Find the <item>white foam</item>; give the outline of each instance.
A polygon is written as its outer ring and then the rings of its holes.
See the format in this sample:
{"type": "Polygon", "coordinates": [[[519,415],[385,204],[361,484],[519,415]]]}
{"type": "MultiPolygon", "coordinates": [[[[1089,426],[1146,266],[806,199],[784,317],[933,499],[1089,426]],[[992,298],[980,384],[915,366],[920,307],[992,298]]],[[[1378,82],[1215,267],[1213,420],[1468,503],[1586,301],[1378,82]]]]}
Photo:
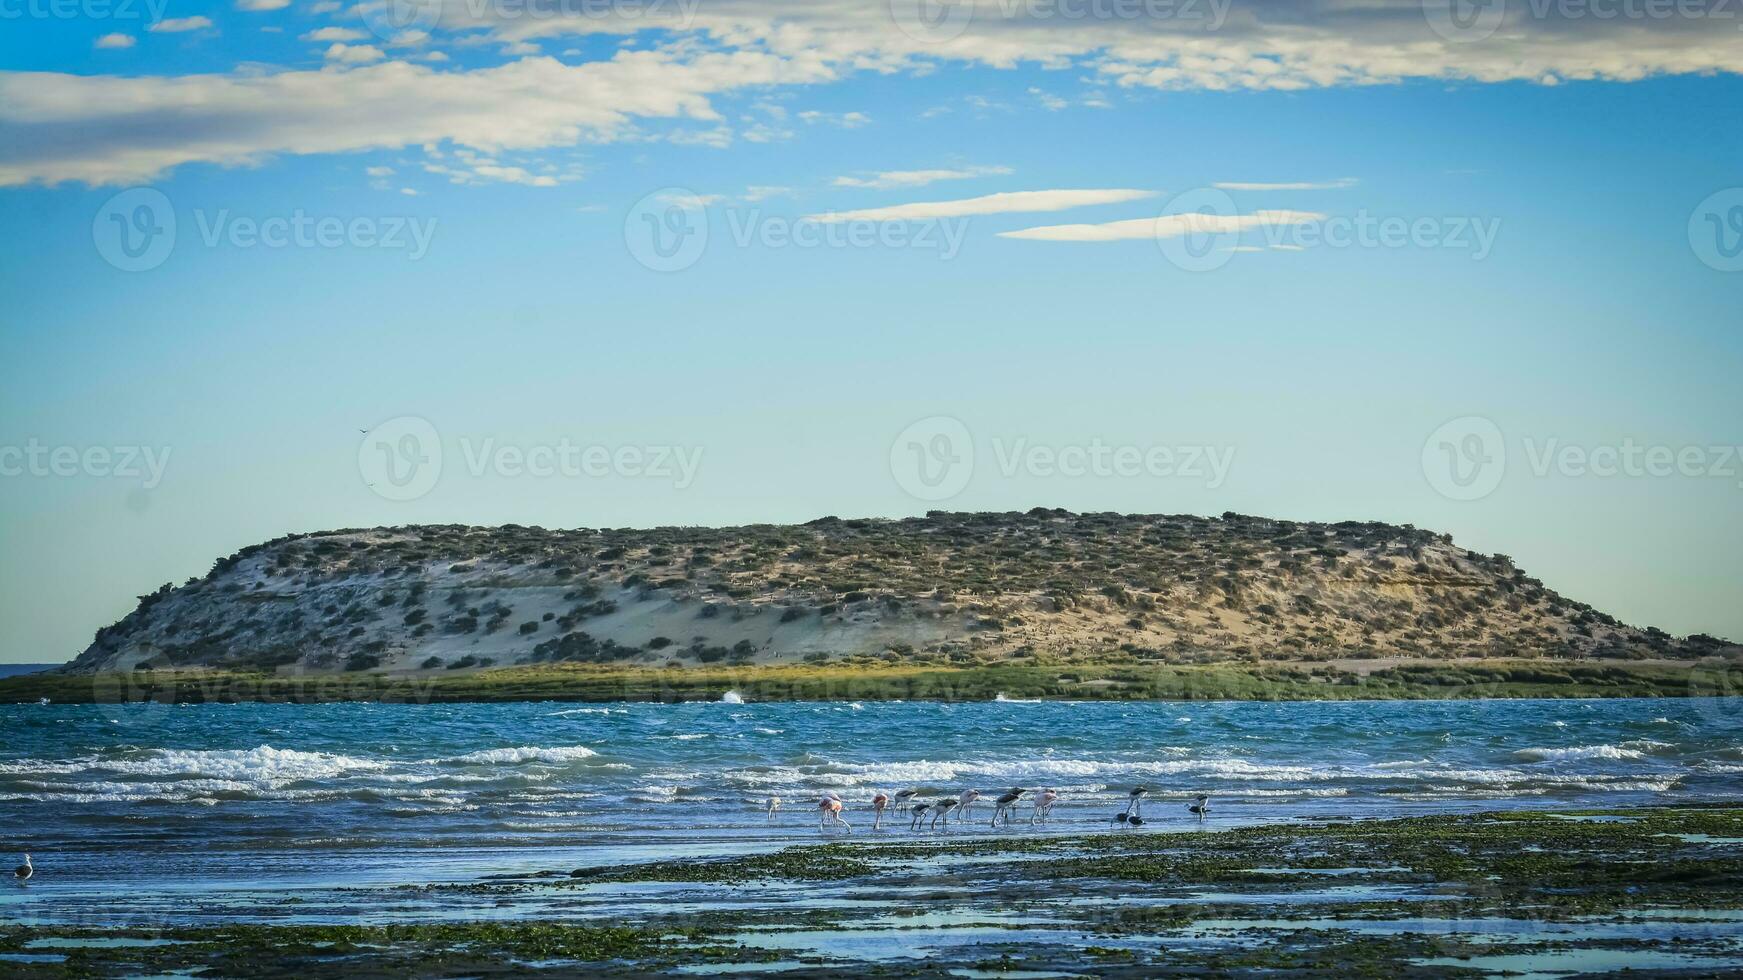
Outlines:
{"type": "Polygon", "coordinates": [[[1526,761],[1542,762],[1549,761],[1567,761],[1591,759],[1624,760],[1638,760],[1646,758],[1643,752],[1619,746],[1602,744],[1598,745],[1557,748],[1528,748],[1519,750],[1513,753],[1514,757],[1526,761]]]}
{"type": "Polygon", "coordinates": [[[555,764],[598,756],[595,750],[582,746],[550,747],[529,746],[484,750],[449,758],[427,760],[436,763],[481,764],[515,764],[532,761],[555,764]]]}

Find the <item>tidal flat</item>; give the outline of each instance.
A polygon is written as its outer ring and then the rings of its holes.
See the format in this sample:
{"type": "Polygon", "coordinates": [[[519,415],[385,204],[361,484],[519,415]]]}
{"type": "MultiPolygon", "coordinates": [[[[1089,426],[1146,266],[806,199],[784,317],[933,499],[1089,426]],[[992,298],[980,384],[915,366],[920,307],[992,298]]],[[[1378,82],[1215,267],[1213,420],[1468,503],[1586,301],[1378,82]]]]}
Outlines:
{"type": "Polygon", "coordinates": [[[738,856],[570,867],[417,885],[346,887],[281,903],[208,909],[209,922],[156,927],[25,922],[0,927],[0,970],[17,977],[530,977],[568,975],[877,976],[901,977],[1212,976],[1569,976],[1629,972],[1629,976],[1712,976],[1743,970],[1743,806],[1691,805],[1471,813],[1204,829],[1172,815],[1152,827],[1049,834],[926,835],[856,833],[836,840],[738,856]]]}

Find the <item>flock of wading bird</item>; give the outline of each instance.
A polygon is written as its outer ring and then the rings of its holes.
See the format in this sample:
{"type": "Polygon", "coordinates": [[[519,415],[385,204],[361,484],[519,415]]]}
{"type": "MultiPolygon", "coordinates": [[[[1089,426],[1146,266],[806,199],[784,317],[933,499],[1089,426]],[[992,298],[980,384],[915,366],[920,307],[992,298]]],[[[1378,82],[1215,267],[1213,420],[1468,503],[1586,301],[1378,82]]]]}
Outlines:
{"type": "MultiPolygon", "coordinates": [[[[874,814],[873,831],[880,829],[886,812],[892,808],[898,814],[910,814],[909,830],[919,830],[924,825],[933,830],[938,829],[941,820],[947,830],[953,815],[959,823],[968,818],[969,809],[982,800],[981,791],[969,789],[956,796],[931,801],[918,799],[920,791],[909,789],[890,794],[878,791],[869,802],[874,814]]],[[[1001,823],[1010,824],[1020,800],[1029,793],[1032,806],[1028,822],[1031,826],[1048,823],[1061,794],[1051,788],[1034,791],[1020,787],[1014,787],[995,799],[990,825],[995,828],[1001,823]]],[[[1130,827],[1142,827],[1145,822],[1141,814],[1142,801],[1150,790],[1142,784],[1130,790],[1126,807],[1111,818],[1110,823],[1130,827]]],[[[831,791],[819,799],[820,827],[825,829],[837,824],[850,833],[853,827],[842,816],[847,803],[831,791]]],[[[1201,820],[1210,811],[1208,796],[1200,794],[1186,808],[1201,820]]],[[[783,802],[781,798],[771,796],[767,803],[768,821],[773,822],[778,818],[783,802]]]]}

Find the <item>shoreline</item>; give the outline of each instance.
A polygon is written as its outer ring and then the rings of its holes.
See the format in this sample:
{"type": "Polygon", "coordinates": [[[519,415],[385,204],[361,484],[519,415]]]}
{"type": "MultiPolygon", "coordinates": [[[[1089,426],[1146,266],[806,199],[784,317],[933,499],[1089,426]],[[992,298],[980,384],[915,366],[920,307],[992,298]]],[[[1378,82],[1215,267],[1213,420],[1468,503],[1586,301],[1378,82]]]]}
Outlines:
{"type": "Polygon", "coordinates": [[[997,700],[1320,701],[1697,697],[1741,695],[1728,660],[1682,663],[1554,662],[1537,659],[1413,661],[1374,669],[1360,661],[1193,665],[1121,663],[948,667],[900,665],[874,667],[766,666],[712,669],[553,665],[389,674],[373,672],[276,674],[196,670],[167,670],[88,674],[46,673],[0,679],[0,703],[119,703],[292,702],[373,701],[411,703],[538,701],[595,703],[717,701],[734,693],[748,701],[993,701],[997,700]]]}
{"type": "Polygon", "coordinates": [[[1632,969],[1640,976],[1723,973],[1743,965],[1743,806],[1693,804],[1547,812],[1494,810],[1466,815],[1340,820],[1197,831],[1183,814],[1159,811],[1150,830],[1095,829],[1069,835],[1004,834],[967,840],[936,836],[842,839],[738,857],[654,861],[481,877],[474,881],[338,890],[303,913],[338,916],[323,922],[275,922],[282,909],[232,910],[232,921],[151,928],[50,923],[0,925],[0,962],[17,977],[46,978],[209,973],[240,978],[441,975],[516,977],[717,973],[810,977],[847,970],[893,976],[1020,976],[1289,975],[1466,976],[1514,968],[1565,975],[1632,969]],[[412,920],[393,919],[390,905],[416,902],[420,910],[412,920]]]}

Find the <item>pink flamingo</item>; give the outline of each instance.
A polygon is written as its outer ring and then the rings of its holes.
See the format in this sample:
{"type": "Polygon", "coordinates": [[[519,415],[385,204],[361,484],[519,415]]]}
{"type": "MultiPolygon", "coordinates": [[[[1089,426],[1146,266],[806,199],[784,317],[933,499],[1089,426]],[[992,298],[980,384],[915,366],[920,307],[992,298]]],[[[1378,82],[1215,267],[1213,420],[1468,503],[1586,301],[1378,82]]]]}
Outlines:
{"type": "Polygon", "coordinates": [[[1038,821],[1045,823],[1050,819],[1051,810],[1060,796],[1054,788],[1047,788],[1034,800],[1034,807],[1030,820],[1031,826],[1038,821]]]}
{"type": "Polygon", "coordinates": [[[888,795],[880,791],[874,797],[872,801],[872,805],[874,809],[874,823],[873,830],[876,831],[880,827],[882,817],[889,804],[889,799],[888,795]]]}
{"type": "Polygon", "coordinates": [[[821,814],[820,827],[826,828],[832,820],[839,824],[851,834],[851,825],[841,817],[844,804],[840,799],[832,796],[826,796],[820,799],[818,806],[821,814]]]}

